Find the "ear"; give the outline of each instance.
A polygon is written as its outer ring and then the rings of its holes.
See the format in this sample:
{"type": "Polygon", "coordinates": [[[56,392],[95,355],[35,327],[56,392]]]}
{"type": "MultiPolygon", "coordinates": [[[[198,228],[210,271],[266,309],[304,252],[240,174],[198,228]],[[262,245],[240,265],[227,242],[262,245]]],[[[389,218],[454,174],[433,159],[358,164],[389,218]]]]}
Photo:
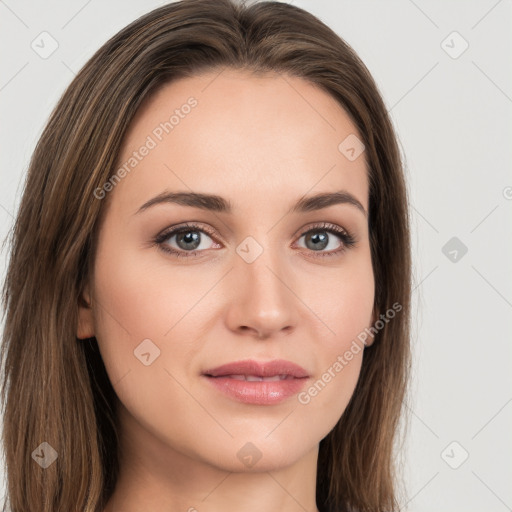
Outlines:
{"type": "Polygon", "coordinates": [[[77,336],[78,339],[86,339],[94,337],[94,322],[92,306],[91,307],[92,302],[90,296],[88,283],[79,298],[79,308],[78,315],[77,336]]]}

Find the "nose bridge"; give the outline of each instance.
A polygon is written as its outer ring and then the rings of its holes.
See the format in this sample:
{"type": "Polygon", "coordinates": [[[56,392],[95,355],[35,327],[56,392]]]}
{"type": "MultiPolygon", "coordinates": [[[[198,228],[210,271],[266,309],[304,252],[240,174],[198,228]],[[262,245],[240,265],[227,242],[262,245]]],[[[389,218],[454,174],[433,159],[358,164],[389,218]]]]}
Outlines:
{"type": "Polygon", "coordinates": [[[277,276],[281,275],[280,268],[282,268],[282,264],[278,262],[275,254],[272,254],[272,249],[266,248],[255,260],[250,263],[242,259],[236,263],[239,268],[239,276],[246,284],[247,292],[256,297],[261,298],[262,295],[273,301],[279,298],[283,295],[283,285],[277,276]]]}
{"type": "Polygon", "coordinates": [[[232,297],[232,318],[236,323],[238,328],[242,325],[268,334],[272,331],[288,328],[296,323],[297,315],[297,303],[289,287],[293,289],[293,284],[288,282],[290,278],[290,273],[286,271],[286,262],[281,248],[271,243],[271,237],[260,235],[258,240],[252,237],[248,237],[237,246],[234,264],[235,268],[232,274],[234,295],[232,297]]]}

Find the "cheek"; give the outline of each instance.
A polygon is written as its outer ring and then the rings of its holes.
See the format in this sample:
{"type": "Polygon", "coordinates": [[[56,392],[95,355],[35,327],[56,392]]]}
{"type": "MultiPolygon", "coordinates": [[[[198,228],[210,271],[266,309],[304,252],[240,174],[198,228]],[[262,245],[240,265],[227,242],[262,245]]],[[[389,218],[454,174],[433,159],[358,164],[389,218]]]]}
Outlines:
{"type": "Polygon", "coordinates": [[[145,251],[116,250],[115,244],[105,245],[102,252],[97,255],[95,273],[95,295],[97,299],[97,308],[95,312],[95,328],[99,349],[109,378],[122,404],[148,429],[152,429],[160,421],[169,435],[177,437],[183,434],[173,418],[186,418],[190,407],[190,398],[177,383],[185,381],[179,369],[187,367],[188,351],[196,332],[188,331],[191,336],[184,336],[183,329],[190,326],[186,314],[198,300],[197,293],[203,289],[199,283],[184,282],[177,272],[176,279],[158,262],[148,262],[151,258],[143,257],[145,251]],[[184,339],[185,343],[173,343],[173,339],[184,339]]]}
{"type": "MultiPolygon", "coordinates": [[[[206,317],[201,300],[216,283],[218,276],[207,270],[201,272],[198,267],[190,267],[187,271],[173,270],[169,261],[154,253],[152,249],[144,250],[123,247],[121,237],[112,234],[104,240],[96,257],[95,276],[95,333],[103,360],[111,381],[114,385],[130,373],[128,381],[132,382],[141,375],[140,389],[152,387],[162,389],[162,382],[155,382],[157,372],[144,372],[149,368],[170,368],[174,374],[177,367],[181,374],[182,362],[190,357],[191,352],[198,351],[197,341],[203,334],[199,320],[206,317]]],[[[161,371],[158,375],[169,385],[169,375],[161,371]]]]}
{"type": "Polygon", "coordinates": [[[306,409],[323,411],[330,428],[334,426],[350,401],[359,377],[363,358],[365,331],[371,324],[374,301],[374,278],[370,257],[360,259],[353,265],[349,265],[334,278],[321,284],[321,294],[310,296],[312,307],[319,315],[328,329],[322,329],[325,334],[317,338],[318,373],[314,382],[298,397],[300,402],[306,409]]]}
{"type": "MultiPolygon", "coordinates": [[[[166,305],[162,295],[165,289],[172,289],[173,282],[166,288],[160,281],[157,287],[152,274],[158,270],[145,267],[141,262],[136,252],[122,249],[115,237],[106,238],[96,256],[95,275],[95,331],[102,357],[113,385],[130,371],[141,366],[141,360],[135,358],[139,346],[146,347],[145,353],[149,350],[153,359],[159,350],[160,341],[152,343],[162,336],[162,331],[170,329],[173,317],[162,312],[166,305]]],[[[170,304],[166,311],[174,310],[170,304]]]]}
{"type": "Polygon", "coordinates": [[[371,324],[375,293],[375,286],[370,254],[369,250],[351,256],[347,263],[328,276],[317,282],[316,293],[309,293],[308,303],[323,321],[326,328],[321,330],[326,334],[322,336],[324,348],[324,353],[331,355],[347,348],[352,340],[371,324]]]}

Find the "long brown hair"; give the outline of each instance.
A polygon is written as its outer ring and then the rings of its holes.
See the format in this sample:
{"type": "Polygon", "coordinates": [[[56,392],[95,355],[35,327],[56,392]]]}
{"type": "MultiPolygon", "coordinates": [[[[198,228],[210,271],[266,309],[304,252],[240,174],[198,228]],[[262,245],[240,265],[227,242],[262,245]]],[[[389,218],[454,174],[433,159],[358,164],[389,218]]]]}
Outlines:
{"type": "Polygon", "coordinates": [[[410,293],[410,244],[407,190],[397,139],[379,91],[367,68],[347,43],[313,15],[295,6],[277,2],[258,2],[249,6],[230,0],[185,0],[163,6],[137,19],[106,42],[82,68],[58,102],[32,156],[21,203],[11,235],[11,251],[3,294],[5,322],[1,355],[3,368],[2,403],[4,410],[3,445],[7,469],[7,496],[12,512],[101,512],[114,488],[119,469],[116,415],[117,398],[100,356],[95,338],[77,343],[76,333],[79,303],[83,287],[91,275],[95,253],[95,242],[106,201],[99,201],[93,193],[113,176],[123,137],[140,104],[165,83],[206,70],[229,68],[283,73],[305,79],[333,96],[351,117],[364,141],[369,180],[369,231],[376,288],[374,310],[380,315],[398,303],[402,310],[377,333],[374,344],[365,349],[360,377],[353,395],[337,425],[320,443],[317,479],[317,505],[320,510],[388,511],[398,509],[395,449],[410,366],[409,329],[410,293]],[[49,461],[53,453],[45,442],[58,453],[57,461],[43,470],[36,457],[49,461]]]}

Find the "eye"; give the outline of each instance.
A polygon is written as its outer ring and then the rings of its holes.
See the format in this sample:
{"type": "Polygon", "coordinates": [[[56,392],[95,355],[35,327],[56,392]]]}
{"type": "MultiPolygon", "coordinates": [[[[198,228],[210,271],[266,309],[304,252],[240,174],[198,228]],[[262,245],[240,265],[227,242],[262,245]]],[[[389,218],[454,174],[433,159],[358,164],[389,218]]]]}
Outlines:
{"type": "Polygon", "coordinates": [[[209,234],[213,235],[209,229],[193,224],[186,224],[164,232],[155,239],[155,243],[164,251],[178,257],[190,257],[195,256],[199,253],[209,248],[212,240],[209,234]]]}
{"type": "Polygon", "coordinates": [[[330,223],[323,223],[313,227],[307,231],[302,233],[299,242],[304,236],[306,248],[315,253],[320,253],[314,255],[321,257],[329,257],[338,255],[355,245],[356,241],[354,236],[349,233],[348,231],[330,223]],[[328,248],[328,252],[323,250],[328,248]]]}

